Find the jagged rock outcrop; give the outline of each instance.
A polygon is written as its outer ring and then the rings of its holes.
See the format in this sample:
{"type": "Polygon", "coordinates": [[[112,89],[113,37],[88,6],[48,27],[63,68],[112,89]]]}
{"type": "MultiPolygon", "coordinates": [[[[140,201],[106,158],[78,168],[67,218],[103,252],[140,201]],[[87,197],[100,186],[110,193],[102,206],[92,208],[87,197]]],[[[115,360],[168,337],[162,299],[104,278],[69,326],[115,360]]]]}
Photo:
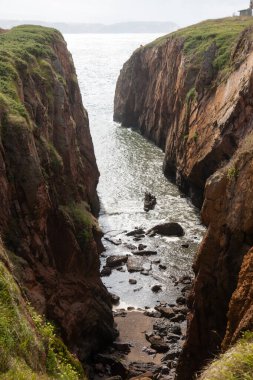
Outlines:
{"type": "Polygon", "coordinates": [[[116,90],[114,119],[129,127],[137,128],[146,136],[151,139],[165,151],[164,168],[165,174],[176,181],[180,188],[192,197],[195,204],[202,206],[202,218],[208,229],[195,260],[194,269],[196,276],[194,287],[189,302],[191,310],[187,338],[179,364],[177,378],[181,380],[187,380],[221,349],[222,341],[224,349],[238,338],[243,330],[253,328],[250,313],[252,305],[251,294],[251,248],[253,244],[252,175],[253,153],[252,127],[253,121],[253,72],[252,19],[232,18],[220,20],[204,22],[177,32],[138,49],[124,66],[119,77],[116,90]]]}
{"type": "Polygon", "coordinates": [[[198,24],[198,30],[194,27],[180,31],[160,39],[149,45],[139,48],[125,64],[118,79],[115,96],[114,119],[126,126],[140,129],[142,133],[153,141],[165,151],[164,168],[165,175],[175,180],[181,189],[192,197],[195,204],[201,206],[203,199],[203,193],[206,180],[225,161],[229,160],[236,149],[241,136],[246,133],[250,126],[246,119],[244,128],[238,128],[238,123],[249,116],[251,112],[251,106],[247,99],[248,83],[251,70],[251,63],[252,57],[248,55],[252,48],[250,40],[251,29],[245,29],[234,48],[235,41],[239,34],[247,25],[248,21],[242,22],[229,45],[224,47],[225,52],[219,49],[219,37],[230,40],[228,35],[222,35],[232,27],[238,27],[236,19],[198,24]],[[218,73],[222,70],[229,71],[231,63],[239,68],[232,72],[227,82],[218,73]],[[205,42],[205,38],[210,39],[210,47],[205,42]],[[230,52],[232,56],[231,62],[228,60],[230,52]],[[247,78],[244,82],[241,78],[247,78]]]}
{"type": "Polygon", "coordinates": [[[25,293],[38,312],[55,322],[67,344],[82,359],[105,343],[113,339],[114,333],[110,298],[99,277],[99,250],[101,250],[101,233],[95,219],[99,206],[96,190],[99,174],[96,164],[89,128],[88,115],[83,107],[72,58],[60,33],[52,29],[29,26],[21,26],[0,35],[0,217],[0,232],[6,247],[9,251],[14,264],[16,276],[25,293]]]}

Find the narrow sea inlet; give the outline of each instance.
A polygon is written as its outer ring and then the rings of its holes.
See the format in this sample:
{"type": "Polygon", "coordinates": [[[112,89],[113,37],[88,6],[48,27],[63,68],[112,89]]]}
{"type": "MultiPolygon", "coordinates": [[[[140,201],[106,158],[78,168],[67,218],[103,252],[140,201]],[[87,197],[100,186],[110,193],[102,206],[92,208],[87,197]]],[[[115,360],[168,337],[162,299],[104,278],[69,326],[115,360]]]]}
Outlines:
{"type": "Polygon", "coordinates": [[[183,276],[192,274],[191,269],[193,258],[203,234],[205,228],[200,223],[198,210],[193,207],[190,201],[179,192],[176,186],[168,181],[164,176],[162,170],[163,152],[135,131],[124,128],[113,122],[113,102],[116,83],[122,65],[136,48],[155,39],[157,35],[144,34],[140,35],[87,35],[65,35],[69,49],[73,56],[84,103],[89,113],[90,125],[98,166],[101,174],[98,189],[101,206],[99,222],[105,234],[104,244],[107,249],[101,260],[101,270],[105,264],[107,257],[113,255],[133,255],[143,268],[142,272],[129,273],[125,264],[120,270],[113,269],[111,275],[102,279],[108,290],[121,298],[118,308],[125,308],[129,307],[142,308],[147,307],[154,308],[158,302],[174,303],[180,295],[181,289],[177,285],[177,280],[183,276]],[[129,237],[125,234],[137,227],[141,227],[146,231],[156,225],[165,222],[178,222],[183,228],[186,234],[182,237],[143,237],[138,240],[134,237],[129,237]],[[149,191],[157,197],[157,204],[154,210],[147,212],[143,211],[145,191],[149,191]],[[140,258],[133,254],[134,248],[138,248],[139,244],[146,245],[148,250],[157,251],[156,255],[140,258]],[[161,285],[162,291],[155,293],[150,289],[157,284],[161,285]],[[135,280],[137,284],[130,284],[129,279],[135,280]]]}

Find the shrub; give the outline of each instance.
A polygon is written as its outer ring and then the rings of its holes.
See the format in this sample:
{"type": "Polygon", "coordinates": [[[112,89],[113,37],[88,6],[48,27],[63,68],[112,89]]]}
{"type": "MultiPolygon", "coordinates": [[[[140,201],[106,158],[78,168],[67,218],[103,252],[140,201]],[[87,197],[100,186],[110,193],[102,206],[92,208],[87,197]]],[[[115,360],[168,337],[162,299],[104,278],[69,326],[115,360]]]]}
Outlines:
{"type": "Polygon", "coordinates": [[[236,170],[235,166],[230,167],[227,171],[227,177],[230,181],[237,177],[238,173],[237,168],[236,170]]]}

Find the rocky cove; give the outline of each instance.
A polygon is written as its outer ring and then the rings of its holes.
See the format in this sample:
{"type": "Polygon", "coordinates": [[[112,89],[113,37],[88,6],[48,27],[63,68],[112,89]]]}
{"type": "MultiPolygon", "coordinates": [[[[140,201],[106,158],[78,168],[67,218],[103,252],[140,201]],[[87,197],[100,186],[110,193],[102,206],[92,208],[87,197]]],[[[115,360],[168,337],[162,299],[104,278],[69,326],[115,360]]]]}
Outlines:
{"type": "Polygon", "coordinates": [[[131,378],[191,380],[202,369],[201,379],[228,379],[240,373],[251,378],[252,368],[249,358],[252,342],[252,268],[251,149],[252,21],[248,18],[234,18],[206,22],[184,29],[143,46],[156,38],[147,34],[141,41],[130,36],[65,36],[76,66],[78,80],[71,56],[61,35],[54,29],[29,26],[17,27],[0,33],[0,122],[1,126],[0,173],[1,189],[0,302],[0,378],[75,379],[96,378],[118,380],[131,378]],[[140,46],[124,65],[117,83],[114,105],[114,119],[124,127],[112,121],[114,89],[120,67],[136,46],[140,46]],[[150,210],[144,209],[144,196],[147,191],[157,197],[150,210]],[[204,366],[219,352],[225,353],[204,370],[204,366]],[[190,196],[195,205],[201,208],[201,223],[198,210],[186,196],[190,196]],[[83,108],[82,98],[90,114],[83,108]]]}
{"type": "MultiPolygon", "coordinates": [[[[121,128],[119,124],[113,122],[113,101],[116,82],[120,68],[125,60],[139,43],[139,37],[128,36],[123,39],[116,36],[111,37],[97,36],[90,42],[90,36],[84,37],[66,35],[65,37],[72,53],[80,82],[80,86],[84,101],[88,108],[92,134],[100,176],[98,190],[101,206],[99,221],[104,233],[103,244],[106,250],[101,256],[101,268],[102,280],[109,291],[121,299],[114,307],[115,321],[120,325],[121,335],[119,339],[122,344],[133,346],[126,358],[126,363],[137,361],[145,365],[150,362],[156,362],[156,372],[159,367],[166,366],[161,361],[162,355],[158,354],[156,359],[143,350],[151,345],[146,339],[141,324],[145,322],[147,333],[153,329],[152,325],[157,321],[152,318],[152,314],[160,303],[177,305],[176,300],[184,295],[180,291],[189,285],[189,279],[185,279],[185,284],[176,283],[185,276],[192,276],[191,262],[205,229],[200,222],[197,210],[185,196],[178,191],[177,187],[165,178],[162,171],[163,152],[153,144],[131,129],[121,128]],[[158,236],[150,237],[144,234],[151,228],[166,221],[180,223],[184,229],[183,236],[158,236]],[[150,191],[157,196],[157,203],[154,209],[148,212],[144,212],[144,199],[145,191],[150,191]],[[143,331],[136,342],[136,330],[127,337],[123,334],[125,329],[132,328],[127,321],[136,318],[139,330],[143,331]],[[108,267],[107,262],[114,256],[122,258],[122,266],[121,259],[108,267]],[[163,288],[157,294],[150,289],[155,285],[159,285],[163,288]],[[109,49],[111,53],[111,66],[106,65],[109,49]],[[151,317],[142,318],[144,311],[151,317]],[[128,308],[134,312],[125,316],[128,308]],[[136,227],[143,230],[136,231],[136,227]]],[[[109,375],[98,358],[98,372],[105,377],[109,375]]],[[[149,42],[156,36],[140,36],[149,42]]],[[[135,374],[133,367],[127,377],[135,374]]],[[[186,330],[184,321],[182,330],[186,330]]],[[[140,368],[135,369],[140,374],[140,368]]]]}

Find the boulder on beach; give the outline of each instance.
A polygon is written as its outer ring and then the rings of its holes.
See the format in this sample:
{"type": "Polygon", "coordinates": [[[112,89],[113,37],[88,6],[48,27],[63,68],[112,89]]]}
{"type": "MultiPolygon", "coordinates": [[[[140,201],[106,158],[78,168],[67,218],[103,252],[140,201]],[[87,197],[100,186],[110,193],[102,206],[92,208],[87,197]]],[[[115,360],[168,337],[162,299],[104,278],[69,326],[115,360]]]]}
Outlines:
{"type": "Polygon", "coordinates": [[[112,269],[110,267],[104,266],[106,267],[102,267],[104,268],[102,269],[100,274],[102,278],[103,277],[110,276],[112,272],[112,269]]]}
{"type": "Polygon", "coordinates": [[[135,228],[135,229],[127,233],[126,232],[126,236],[131,237],[131,236],[135,236],[135,237],[139,235],[143,235],[145,234],[145,230],[144,232],[143,228],[135,228]]]}
{"type": "Polygon", "coordinates": [[[129,257],[128,261],[127,262],[127,268],[130,273],[133,272],[140,272],[144,269],[143,266],[143,260],[139,257],[129,257]]]}
{"type": "Polygon", "coordinates": [[[149,192],[145,192],[144,205],[144,211],[148,212],[149,211],[155,208],[156,202],[156,197],[149,192]]]}
{"type": "Polygon", "coordinates": [[[174,310],[170,307],[156,306],[158,307],[155,307],[156,310],[161,313],[162,316],[166,318],[171,318],[175,316],[175,314],[174,310]]]}
{"type": "Polygon", "coordinates": [[[150,229],[147,233],[147,235],[151,235],[158,234],[164,236],[175,236],[179,237],[184,236],[184,231],[181,225],[177,223],[173,223],[167,222],[169,223],[164,223],[157,225],[150,229]]]}
{"type": "Polygon", "coordinates": [[[120,300],[120,297],[112,293],[109,293],[111,301],[112,304],[114,305],[118,305],[120,300]]]}
{"type": "Polygon", "coordinates": [[[111,256],[107,258],[106,262],[106,266],[109,267],[113,268],[114,267],[120,266],[128,261],[128,255],[120,256],[114,255],[116,256],[111,256]]]}
{"type": "Polygon", "coordinates": [[[132,253],[138,256],[146,256],[157,255],[157,251],[151,250],[140,250],[136,251],[132,251],[132,253]]]}
{"type": "Polygon", "coordinates": [[[151,290],[155,293],[157,293],[162,290],[162,286],[160,285],[156,285],[152,286],[151,290]]]}

